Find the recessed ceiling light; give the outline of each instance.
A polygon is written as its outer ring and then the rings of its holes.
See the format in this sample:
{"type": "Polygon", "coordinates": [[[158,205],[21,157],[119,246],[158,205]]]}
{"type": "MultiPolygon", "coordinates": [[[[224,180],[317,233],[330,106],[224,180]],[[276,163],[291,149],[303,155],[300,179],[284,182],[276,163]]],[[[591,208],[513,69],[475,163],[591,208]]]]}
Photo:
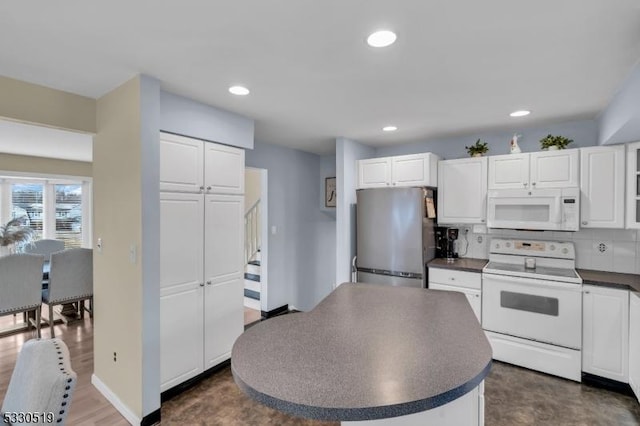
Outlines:
{"type": "Polygon", "coordinates": [[[392,132],[397,130],[397,127],[395,126],[384,126],[382,130],[386,132],[392,132]]]}
{"type": "Polygon", "coordinates": [[[522,117],[530,114],[530,111],[526,110],[519,110],[511,113],[510,114],[511,117],[522,117]]]}
{"type": "Polygon", "coordinates": [[[247,95],[251,92],[246,87],[240,86],[233,86],[228,89],[230,93],[235,94],[233,95],[243,96],[247,95]]]}
{"type": "Polygon", "coordinates": [[[391,31],[385,30],[381,30],[373,33],[368,36],[367,41],[368,44],[373,47],[385,47],[390,45],[394,43],[397,37],[395,33],[391,31]]]}

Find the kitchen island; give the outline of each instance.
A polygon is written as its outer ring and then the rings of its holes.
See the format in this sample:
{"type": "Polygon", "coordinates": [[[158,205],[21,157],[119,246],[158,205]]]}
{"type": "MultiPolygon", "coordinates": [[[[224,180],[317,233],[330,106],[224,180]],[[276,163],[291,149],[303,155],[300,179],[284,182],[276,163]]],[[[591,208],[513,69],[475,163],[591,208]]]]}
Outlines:
{"type": "Polygon", "coordinates": [[[491,348],[465,296],[456,292],[346,282],[337,288],[310,312],[292,314],[273,318],[250,328],[234,343],[231,366],[235,381],[246,394],[265,405],[298,416],[316,419],[360,423],[404,425],[422,424],[439,425],[482,425],[484,416],[483,381],[490,369],[492,356],[491,348]]]}

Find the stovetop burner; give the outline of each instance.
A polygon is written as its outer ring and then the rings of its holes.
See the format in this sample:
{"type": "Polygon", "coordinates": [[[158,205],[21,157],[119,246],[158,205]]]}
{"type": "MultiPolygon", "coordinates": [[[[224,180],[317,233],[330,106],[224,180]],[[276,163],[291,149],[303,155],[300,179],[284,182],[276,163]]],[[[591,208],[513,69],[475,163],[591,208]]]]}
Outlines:
{"type": "Polygon", "coordinates": [[[492,239],[490,247],[489,263],[484,267],[483,272],[500,275],[547,280],[570,283],[581,284],[582,280],[575,270],[575,250],[572,242],[539,241],[533,241],[498,239],[492,239]],[[533,268],[527,268],[526,264],[536,266],[533,268]]]}

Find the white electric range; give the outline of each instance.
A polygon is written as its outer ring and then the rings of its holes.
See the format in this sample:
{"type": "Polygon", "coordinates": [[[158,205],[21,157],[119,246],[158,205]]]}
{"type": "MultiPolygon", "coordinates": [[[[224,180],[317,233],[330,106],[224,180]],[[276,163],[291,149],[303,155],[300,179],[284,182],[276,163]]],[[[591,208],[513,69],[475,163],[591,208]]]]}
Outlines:
{"type": "Polygon", "coordinates": [[[483,269],[482,325],[492,345],[495,359],[577,381],[581,381],[582,311],[582,280],[575,270],[575,251],[573,243],[569,242],[492,239],[490,246],[489,262],[483,269]]]}

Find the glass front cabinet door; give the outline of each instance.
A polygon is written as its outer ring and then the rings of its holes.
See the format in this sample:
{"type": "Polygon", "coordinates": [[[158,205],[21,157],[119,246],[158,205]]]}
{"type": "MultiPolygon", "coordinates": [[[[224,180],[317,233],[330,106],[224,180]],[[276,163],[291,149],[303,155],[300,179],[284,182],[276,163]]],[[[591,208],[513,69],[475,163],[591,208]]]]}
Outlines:
{"type": "Polygon", "coordinates": [[[640,229],[640,142],[627,144],[627,209],[626,222],[627,228],[631,228],[640,229]]]}

